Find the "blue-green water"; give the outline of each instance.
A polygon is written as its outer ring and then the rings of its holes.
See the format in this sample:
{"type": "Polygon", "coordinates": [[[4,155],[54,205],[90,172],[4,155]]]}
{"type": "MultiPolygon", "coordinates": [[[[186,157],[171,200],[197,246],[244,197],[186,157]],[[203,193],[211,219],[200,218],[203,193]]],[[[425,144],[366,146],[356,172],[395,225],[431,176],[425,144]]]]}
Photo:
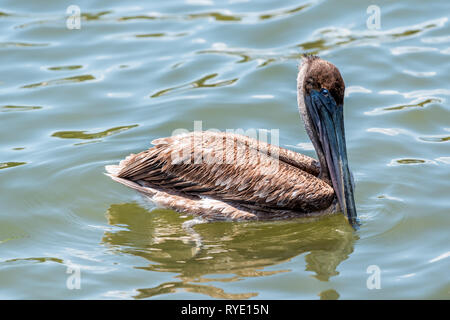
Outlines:
{"type": "Polygon", "coordinates": [[[449,111],[450,35],[448,1],[251,1],[247,0],[127,1],[9,1],[0,2],[0,275],[0,298],[7,299],[198,299],[202,298],[265,299],[446,299],[450,297],[449,267],[450,115],[449,111]],[[355,233],[340,214],[314,222],[292,221],[261,223],[216,223],[196,225],[191,231],[181,225],[190,218],[168,210],[154,208],[133,191],[118,184],[103,175],[105,165],[115,163],[130,153],[147,149],[154,138],[170,135],[177,127],[192,130],[194,121],[201,120],[205,129],[253,128],[280,129],[280,145],[315,157],[296,107],[296,73],[300,55],[305,52],[318,54],[339,67],[346,83],[345,116],[349,159],[356,181],[356,202],[362,225],[355,233]],[[81,8],[81,30],[66,28],[66,8],[73,3],[81,8]],[[380,29],[368,28],[368,5],[380,6],[380,29]],[[380,269],[380,289],[369,289],[367,268],[373,264],[380,269]],[[78,269],[80,289],[72,289],[78,269]]]}

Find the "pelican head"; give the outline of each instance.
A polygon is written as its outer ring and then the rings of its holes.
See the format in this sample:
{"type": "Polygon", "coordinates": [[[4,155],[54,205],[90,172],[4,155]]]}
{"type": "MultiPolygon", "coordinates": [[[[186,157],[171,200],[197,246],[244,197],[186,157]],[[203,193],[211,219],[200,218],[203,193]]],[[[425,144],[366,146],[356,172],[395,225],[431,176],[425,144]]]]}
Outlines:
{"type": "Polygon", "coordinates": [[[331,63],[316,56],[305,56],[299,68],[297,83],[299,110],[305,124],[306,130],[313,144],[319,159],[321,169],[319,177],[333,187],[342,212],[346,215],[351,225],[355,227],[358,225],[357,216],[353,193],[353,185],[352,176],[348,166],[343,115],[343,109],[345,85],[339,70],[331,63]]]}

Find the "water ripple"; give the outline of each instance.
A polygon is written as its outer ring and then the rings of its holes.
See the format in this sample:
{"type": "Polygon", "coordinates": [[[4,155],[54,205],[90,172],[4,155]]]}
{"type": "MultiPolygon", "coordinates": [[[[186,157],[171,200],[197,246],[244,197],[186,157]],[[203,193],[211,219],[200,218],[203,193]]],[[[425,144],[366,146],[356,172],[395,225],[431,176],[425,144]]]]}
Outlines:
{"type": "Polygon", "coordinates": [[[299,6],[260,12],[238,13],[234,13],[229,10],[211,11],[200,12],[177,15],[178,14],[164,14],[152,12],[152,13],[134,15],[122,16],[116,19],[119,21],[146,20],[187,20],[210,19],[221,22],[255,23],[259,21],[263,21],[295,15],[310,7],[313,3],[307,3],[299,6]]]}
{"type": "Polygon", "coordinates": [[[150,96],[152,98],[156,98],[173,92],[182,89],[206,88],[227,86],[233,84],[239,79],[237,78],[226,80],[220,81],[213,83],[207,83],[207,81],[214,78],[219,75],[215,72],[214,74],[210,74],[203,77],[197,80],[195,80],[186,84],[181,85],[161,90],[155,93],[150,96]]]}
{"type": "Polygon", "coordinates": [[[43,47],[51,45],[48,43],[40,43],[22,42],[0,42],[0,48],[17,47],[43,47]]]}
{"type": "Polygon", "coordinates": [[[386,112],[403,110],[404,109],[417,108],[421,108],[425,107],[429,104],[436,103],[442,103],[442,99],[434,98],[430,98],[426,99],[416,99],[411,102],[412,103],[406,104],[401,104],[389,107],[386,107],[376,108],[370,111],[365,112],[364,114],[369,115],[376,115],[381,114],[386,112]]]}
{"type": "Polygon", "coordinates": [[[112,135],[129,129],[134,128],[138,126],[136,123],[135,125],[123,126],[121,126],[113,128],[99,132],[91,133],[86,133],[86,131],[59,131],[52,134],[52,137],[57,137],[63,139],[97,139],[112,135]]]}
{"type": "Polygon", "coordinates": [[[61,71],[74,70],[79,69],[83,67],[82,65],[70,65],[66,66],[61,66],[49,67],[46,69],[53,71],[61,71]]]}
{"type": "Polygon", "coordinates": [[[286,54],[286,48],[264,50],[264,49],[236,48],[228,48],[225,44],[221,43],[214,43],[211,49],[200,50],[195,53],[198,54],[216,54],[237,57],[241,59],[235,62],[238,63],[244,63],[254,61],[258,61],[258,67],[264,67],[274,62],[292,59],[297,60],[301,57],[301,54],[297,52],[296,53],[286,54]]]}
{"type": "Polygon", "coordinates": [[[419,137],[420,140],[428,142],[446,142],[450,141],[450,136],[428,136],[426,137],[419,137]]]}
{"type": "Polygon", "coordinates": [[[55,262],[61,264],[65,263],[64,262],[63,260],[59,258],[49,257],[32,257],[30,258],[16,258],[7,260],[0,262],[0,263],[4,264],[8,263],[25,262],[41,263],[50,262],[55,262]]]}
{"type": "Polygon", "coordinates": [[[1,107],[1,112],[5,112],[22,111],[27,111],[41,109],[44,107],[38,106],[24,106],[10,105],[6,105],[1,107]]]}
{"type": "Polygon", "coordinates": [[[406,159],[400,159],[392,160],[389,165],[389,166],[402,165],[415,165],[419,164],[430,163],[430,160],[416,159],[408,158],[404,158],[406,159]]]}
{"type": "Polygon", "coordinates": [[[446,16],[441,18],[427,21],[416,25],[399,27],[383,31],[379,30],[352,30],[347,28],[333,27],[328,27],[320,29],[313,33],[314,40],[309,41],[298,44],[297,47],[300,47],[304,51],[316,54],[322,51],[344,46],[353,45],[367,45],[374,44],[378,45],[384,42],[393,42],[419,36],[423,33],[430,30],[443,27],[447,23],[448,19],[446,16]]]}
{"type": "Polygon", "coordinates": [[[0,169],[5,169],[14,167],[26,164],[26,162],[5,162],[1,163],[0,161],[0,169]]]}
{"type": "Polygon", "coordinates": [[[450,257],[450,251],[449,251],[447,252],[446,252],[434,258],[429,260],[429,263],[433,263],[444,259],[450,257]]]}
{"type": "Polygon", "coordinates": [[[97,79],[92,75],[88,74],[86,75],[82,75],[51,80],[48,81],[44,81],[27,85],[22,86],[21,88],[27,88],[27,89],[31,88],[44,87],[44,86],[57,85],[71,83],[76,83],[94,80],[97,79]]]}
{"type": "Polygon", "coordinates": [[[391,53],[394,55],[400,55],[412,53],[420,53],[427,52],[438,51],[438,49],[436,48],[429,47],[409,46],[403,46],[399,47],[396,47],[391,49],[391,53]]]}

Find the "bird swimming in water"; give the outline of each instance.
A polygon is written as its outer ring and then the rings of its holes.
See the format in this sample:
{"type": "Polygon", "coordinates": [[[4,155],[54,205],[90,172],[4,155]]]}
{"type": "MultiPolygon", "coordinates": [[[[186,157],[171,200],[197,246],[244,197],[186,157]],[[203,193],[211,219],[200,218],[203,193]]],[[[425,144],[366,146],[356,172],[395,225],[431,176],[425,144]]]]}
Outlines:
{"type": "Polygon", "coordinates": [[[159,206],[202,217],[208,221],[221,220],[266,220],[316,216],[343,212],[352,226],[356,228],[358,223],[353,191],[354,187],[353,180],[348,164],[345,137],[343,111],[345,84],[339,71],[333,64],[316,56],[303,56],[297,79],[297,103],[307,131],[319,160],[239,134],[204,131],[187,133],[154,140],[152,148],[137,154],[132,154],[118,164],[106,166],[107,173],[112,179],[140,192],[159,206]]]}

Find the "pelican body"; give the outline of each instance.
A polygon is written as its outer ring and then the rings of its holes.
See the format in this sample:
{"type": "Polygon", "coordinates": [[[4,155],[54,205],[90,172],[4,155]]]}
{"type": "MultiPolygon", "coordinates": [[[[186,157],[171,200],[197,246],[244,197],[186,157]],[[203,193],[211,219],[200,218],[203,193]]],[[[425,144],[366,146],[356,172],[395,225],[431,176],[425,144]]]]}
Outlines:
{"type": "Polygon", "coordinates": [[[299,68],[297,83],[298,106],[308,134],[314,146],[319,160],[242,135],[207,131],[195,132],[154,140],[152,148],[137,154],[132,154],[118,164],[105,167],[111,178],[142,193],[159,206],[202,217],[207,220],[265,220],[315,216],[343,212],[353,227],[358,225],[353,192],[353,181],[348,165],[344,129],[343,108],[345,85],[339,71],[333,64],[316,56],[305,56],[299,68]]]}

